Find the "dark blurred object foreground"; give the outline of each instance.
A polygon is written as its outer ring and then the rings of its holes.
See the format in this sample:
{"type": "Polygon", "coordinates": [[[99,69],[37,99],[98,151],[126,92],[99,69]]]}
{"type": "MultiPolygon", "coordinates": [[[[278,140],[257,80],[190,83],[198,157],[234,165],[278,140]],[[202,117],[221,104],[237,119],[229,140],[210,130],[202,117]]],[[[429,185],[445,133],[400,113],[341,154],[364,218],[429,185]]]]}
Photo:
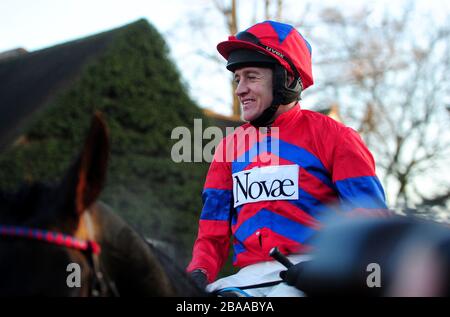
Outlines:
{"type": "Polygon", "coordinates": [[[295,284],[309,296],[426,296],[450,296],[450,228],[438,223],[430,222],[410,217],[391,217],[393,218],[347,220],[330,224],[317,239],[314,243],[316,247],[313,260],[299,265],[295,268],[297,272],[295,284]]]}

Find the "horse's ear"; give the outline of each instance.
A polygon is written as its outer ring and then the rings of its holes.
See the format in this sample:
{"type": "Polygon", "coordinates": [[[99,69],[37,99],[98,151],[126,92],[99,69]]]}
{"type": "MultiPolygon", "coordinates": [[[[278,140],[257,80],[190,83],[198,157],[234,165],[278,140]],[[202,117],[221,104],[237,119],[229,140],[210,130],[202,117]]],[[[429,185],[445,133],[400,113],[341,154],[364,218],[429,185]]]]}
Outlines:
{"type": "Polygon", "coordinates": [[[63,181],[62,188],[69,195],[66,195],[67,203],[72,206],[78,216],[82,214],[89,206],[97,200],[101,192],[105,182],[109,153],[109,133],[105,121],[100,112],[96,112],[93,117],[88,135],[85,141],[83,149],[77,160],[68,173],[63,181]]]}

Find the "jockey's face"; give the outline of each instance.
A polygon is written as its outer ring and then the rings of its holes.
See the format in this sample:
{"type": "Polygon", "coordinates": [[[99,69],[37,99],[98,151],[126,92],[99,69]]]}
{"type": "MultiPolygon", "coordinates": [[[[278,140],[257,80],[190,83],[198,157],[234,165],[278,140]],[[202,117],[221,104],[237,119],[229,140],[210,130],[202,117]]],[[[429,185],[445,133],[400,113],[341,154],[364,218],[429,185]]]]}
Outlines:
{"type": "Polygon", "coordinates": [[[242,116],[244,121],[252,121],[259,117],[265,109],[271,105],[273,99],[272,82],[273,71],[269,68],[251,67],[246,67],[235,70],[234,74],[234,79],[237,85],[235,92],[239,99],[242,106],[242,116]]]}

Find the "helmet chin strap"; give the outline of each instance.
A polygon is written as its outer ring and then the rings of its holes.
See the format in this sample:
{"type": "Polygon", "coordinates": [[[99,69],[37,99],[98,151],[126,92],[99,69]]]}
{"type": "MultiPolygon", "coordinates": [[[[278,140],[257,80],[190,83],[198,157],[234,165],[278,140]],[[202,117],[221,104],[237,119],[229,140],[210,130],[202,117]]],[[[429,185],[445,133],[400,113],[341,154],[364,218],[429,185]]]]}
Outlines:
{"type": "Polygon", "coordinates": [[[275,118],[275,114],[279,108],[279,104],[276,104],[272,103],[269,107],[265,109],[259,117],[254,120],[250,121],[250,124],[257,128],[259,127],[263,127],[271,125],[274,122],[275,118]]]}
{"type": "Polygon", "coordinates": [[[275,119],[275,115],[280,105],[286,105],[292,103],[290,102],[301,100],[300,96],[302,89],[302,85],[300,77],[294,78],[290,84],[289,83],[288,75],[286,70],[282,66],[277,64],[273,68],[273,100],[270,106],[264,110],[260,116],[254,120],[249,123],[256,127],[262,127],[271,125],[275,119]]]}

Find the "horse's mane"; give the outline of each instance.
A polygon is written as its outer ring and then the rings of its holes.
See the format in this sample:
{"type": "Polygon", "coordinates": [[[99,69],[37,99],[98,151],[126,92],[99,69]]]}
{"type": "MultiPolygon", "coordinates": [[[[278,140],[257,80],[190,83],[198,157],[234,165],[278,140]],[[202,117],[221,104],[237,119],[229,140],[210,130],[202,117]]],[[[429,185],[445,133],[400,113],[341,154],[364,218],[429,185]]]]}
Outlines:
{"type": "Polygon", "coordinates": [[[187,276],[185,271],[181,267],[177,265],[175,261],[166,254],[158,247],[152,244],[147,242],[147,245],[160,261],[164,268],[170,280],[172,285],[174,285],[176,293],[185,296],[209,296],[205,291],[199,289],[187,276]]]}
{"type": "MultiPolygon", "coordinates": [[[[199,290],[189,278],[184,270],[177,265],[175,260],[166,255],[164,251],[147,242],[143,235],[136,231],[125,221],[116,215],[109,206],[102,202],[98,202],[92,210],[99,216],[98,221],[103,228],[102,233],[103,237],[100,237],[102,243],[115,258],[115,260],[123,263],[129,261],[130,267],[132,259],[134,259],[142,264],[138,269],[142,275],[140,281],[147,283],[151,287],[155,281],[167,278],[168,285],[164,285],[172,292],[168,296],[203,296],[207,294],[199,290]],[[152,266],[153,270],[146,270],[152,266]]],[[[128,278],[131,273],[131,267],[129,272],[122,272],[128,278]]]]}
{"type": "Polygon", "coordinates": [[[0,215],[0,219],[3,224],[20,224],[29,223],[29,224],[38,222],[44,218],[50,218],[50,209],[42,210],[38,215],[34,209],[38,201],[42,197],[42,193],[54,191],[55,187],[54,184],[38,182],[27,184],[22,184],[16,191],[8,191],[0,190],[0,204],[10,207],[4,209],[0,215]]]}

